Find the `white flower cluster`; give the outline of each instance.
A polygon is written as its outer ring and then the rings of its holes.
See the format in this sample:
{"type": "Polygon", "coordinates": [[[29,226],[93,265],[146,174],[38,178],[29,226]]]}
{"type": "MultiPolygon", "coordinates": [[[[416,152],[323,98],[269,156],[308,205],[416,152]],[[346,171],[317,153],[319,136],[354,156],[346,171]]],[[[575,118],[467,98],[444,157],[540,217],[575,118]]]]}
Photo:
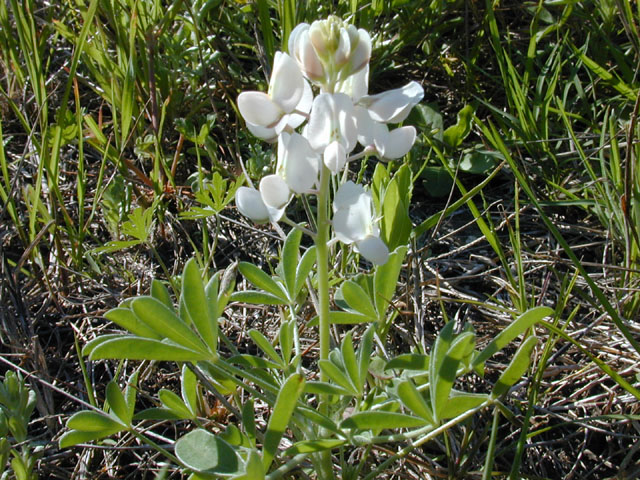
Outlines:
{"type": "MultiPolygon", "coordinates": [[[[390,129],[388,125],[402,122],[413,108],[423,97],[423,88],[415,81],[403,87],[374,95],[367,95],[371,39],[366,31],[344,23],[335,16],[324,20],[300,24],[289,34],[289,54],[277,51],[267,93],[255,91],[241,92],[236,103],[251,133],[269,142],[277,142],[277,162],[275,173],[262,178],[258,190],[243,186],[236,192],[236,204],[241,213],[258,223],[280,221],[293,194],[312,194],[317,192],[324,167],[334,176],[342,171],[349,160],[362,156],[363,152],[377,155],[382,160],[398,159],[407,154],[415,141],[416,131],[412,125],[390,129]],[[319,94],[315,98],[310,82],[318,88],[319,94]],[[353,153],[359,143],[362,152],[353,153]]],[[[348,244],[353,243],[363,256],[375,264],[385,263],[389,251],[379,236],[379,230],[371,196],[364,188],[349,181],[340,185],[334,199],[332,226],[337,239],[348,244]]]]}

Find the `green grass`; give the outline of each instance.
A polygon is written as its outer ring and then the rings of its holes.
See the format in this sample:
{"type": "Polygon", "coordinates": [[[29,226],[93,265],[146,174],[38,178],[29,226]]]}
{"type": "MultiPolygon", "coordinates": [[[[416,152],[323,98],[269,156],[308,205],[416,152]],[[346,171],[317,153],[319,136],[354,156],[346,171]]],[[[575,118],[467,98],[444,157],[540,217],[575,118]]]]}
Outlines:
{"type": "MultiPolygon", "coordinates": [[[[601,478],[639,473],[629,455],[639,439],[629,422],[637,420],[640,294],[640,35],[640,3],[629,0],[546,1],[530,2],[435,0],[307,2],[281,1],[83,0],[43,3],[30,0],[12,0],[0,3],[0,351],[5,357],[1,376],[12,370],[26,375],[39,400],[29,426],[29,447],[39,447],[36,470],[42,478],[69,478],[82,458],[93,478],[125,478],[135,472],[133,439],[121,436],[122,448],[56,450],[65,418],[82,408],[80,400],[102,405],[109,380],[129,378],[138,365],[80,361],[74,348],[115,327],[99,316],[128,296],[147,293],[155,275],[178,291],[178,274],[191,255],[212,270],[224,269],[237,260],[259,260],[270,267],[280,240],[267,228],[250,226],[238,216],[231,200],[244,169],[254,183],[270,169],[271,148],[246,132],[234,103],[240,90],[266,89],[269,64],[296,24],[336,14],[373,33],[370,91],[375,93],[415,78],[424,84],[426,107],[408,119],[419,128],[419,140],[408,158],[390,165],[391,172],[407,164],[413,175],[412,246],[401,275],[397,312],[384,347],[395,353],[407,353],[412,342],[428,348],[447,317],[473,324],[479,339],[487,342],[517,316],[535,305],[552,305],[556,316],[533,332],[542,338],[527,378],[492,411],[472,416],[406,456],[403,466],[422,479],[428,472],[449,478],[601,478]],[[597,450],[613,438],[618,449],[597,450]],[[445,188],[432,188],[435,177],[445,188]]],[[[269,339],[277,335],[266,314],[244,308],[229,314],[225,328],[233,348],[246,349],[248,329],[260,328],[269,339]]],[[[149,405],[159,388],[175,388],[175,374],[148,362],[141,370],[140,400],[149,405]]],[[[366,449],[362,466],[349,463],[350,450],[334,459],[364,477],[402,450],[366,449]]],[[[144,449],[144,478],[152,478],[162,461],[144,449]]],[[[211,399],[202,416],[227,421],[218,402],[211,399]]],[[[149,427],[160,443],[175,433],[160,423],[149,427]]],[[[475,390],[486,391],[488,378],[464,377],[475,390]]],[[[354,166],[353,175],[371,176],[372,164],[354,166]]],[[[394,467],[390,466],[376,478],[390,478],[394,467]]]]}

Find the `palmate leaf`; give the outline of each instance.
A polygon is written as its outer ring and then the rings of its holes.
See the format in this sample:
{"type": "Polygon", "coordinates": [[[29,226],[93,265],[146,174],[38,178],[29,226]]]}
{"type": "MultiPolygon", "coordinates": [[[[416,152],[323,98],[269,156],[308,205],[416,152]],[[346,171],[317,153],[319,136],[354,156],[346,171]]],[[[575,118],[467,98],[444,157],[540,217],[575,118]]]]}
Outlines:
{"type": "Polygon", "coordinates": [[[436,419],[441,419],[441,415],[447,402],[450,393],[457,374],[458,368],[462,359],[472,351],[475,344],[475,335],[469,331],[461,334],[453,340],[442,361],[435,377],[430,377],[431,387],[430,389],[432,401],[432,405],[436,419]]]}

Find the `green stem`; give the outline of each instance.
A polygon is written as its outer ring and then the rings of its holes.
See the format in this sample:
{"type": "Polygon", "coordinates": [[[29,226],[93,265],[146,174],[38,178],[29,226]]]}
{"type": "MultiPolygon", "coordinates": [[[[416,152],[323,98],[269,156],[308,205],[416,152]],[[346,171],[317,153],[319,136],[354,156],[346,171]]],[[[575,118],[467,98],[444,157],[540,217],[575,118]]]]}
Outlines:
{"type": "MultiPolygon", "coordinates": [[[[317,224],[316,247],[317,264],[318,286],[318,305],[320,353],[320,360],[328,359],[330,348],[329,299],[328,252],[329,230],[329,220],[328,216],[329,198],[329,188],[330,172],[323,164],[320,182],[320,189],[317,198],[317,224]]],[[[321,381],[328,381],[324,375],[321,376],[321,381]]],[[[323,405],[326,414],[326,404],[322,401],[321,410],[323,405]]]]}
{"type": "MultiPolygon", "coordinates": [[[[315,239],[317,263],[318,293],[319,340],[320,344],[320,360],[325,360],[329,358],[330,344],[329,299],[329,283],[328,264],[329,260],[328,247],[330,228],[328,215],[329,211],[329,201],[330,171],[323,164],[320,179],[320,188],[317,197],[317,234],[315,239]]],[[[317,464],[319,480],[333,479],[332,466],[330,451],[326,451],[319,454],[317,464]]],[[[319,412],[328,416],[328,399],[322,395],[319,402],[319,412]]],[[[321,381],[328,381],[325,374],[321,372],[321,381]]]]}

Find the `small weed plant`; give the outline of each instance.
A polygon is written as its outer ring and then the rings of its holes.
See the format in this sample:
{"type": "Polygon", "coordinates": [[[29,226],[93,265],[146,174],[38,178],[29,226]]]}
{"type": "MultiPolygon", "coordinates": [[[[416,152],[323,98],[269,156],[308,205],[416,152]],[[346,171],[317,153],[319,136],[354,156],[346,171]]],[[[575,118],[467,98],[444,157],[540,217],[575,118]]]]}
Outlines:
{"type": "MultiPolygon", "coordinates": [[[[426,442],[447,436],[452,428],[484,409],[493,408],[497,419],[502,409],[501,398],[524,374],[537,341],[533,326],[554,312],[547,307],[528,308],[524,300],[514,320],[482,349],[476,346],[476,336],[470,324],[458,329],[452,320],[440,332],[428,352],[418,344],[412,352],[393,356],[386,351],[387,335],[398,313],[393,300],[412,232],[408,212],[414,178],[407,164],[393,171],[385,162],[406,156],[416,141],[416,128],[402,124],[423,97],[422,87],[416,82],[377,94],[369,94],[370,34],[333,16],[288,31],[288,53],[275,51],[268,90],[240,93],[236,104],[251,134],[275,145],[277,162],[256,187],[234,185],[236,209],[255,223],[272,223],[284,240],[270,273],[247,261],[216,272],[200,256],[189,260],[171,288],[154,279],[149,295],[129,298],[104,316],[129,332],[99,336],[85,346],[82,353],[91,360],[108,359],[172,362],[180,376],[180,394],[165,388],[158,392],[155,407],[136,410],[138,370],[121,387],[114,378],[107,386],[104,406],[71,415],[59,443],[62,448],[99,440],[126,432],[154,448],[193,480],[217,478],[247,479],[308,478],[375,479],[426,442]],[[243,352],[219,327],[225,314],[248,304],[272,308],[280,320],[274,339],[256,328],[249,331],[254,353],[243,352]],[[485,362],[520,337],[522,341],[488,393],[460,390],[456,379],[466,375],[483,375],[485,362]],[[171,445],[158,444],[151,433],[157,422],[180,423],[179,436],[171,445]],[[224,427],[207,419],[207,404],[212,396],[228,411],[230,422],[224,427]],[[313,331],[318,341],[317,357],[302,347],[301,331],[313,331]],[[368,158],[380,160],[371,176],[364,175],[368,158]],[[238,272],[253,288],[235,290],[238,272]],[[354,176],[349,166],[361,160],[361,174],[354,176]],[[379,447],[387,456],[371,455],[379,447]]],[[[232,198],[210,199],[201,184],[202,216],[216,215],[232,198]]],[[[492,455],[487,455],[486,478],[490,478],[492,455]]],[[[460,122],[468,126],[471,116],[469,108],[460,122]]],[[[147,243],[146,229],[135,238],[147,243]]],[[[490,447],[495,449],[496,435],[492,435],[490,447]]],[[[123,64],[124,86],[128,77],[123,64]]]]}

